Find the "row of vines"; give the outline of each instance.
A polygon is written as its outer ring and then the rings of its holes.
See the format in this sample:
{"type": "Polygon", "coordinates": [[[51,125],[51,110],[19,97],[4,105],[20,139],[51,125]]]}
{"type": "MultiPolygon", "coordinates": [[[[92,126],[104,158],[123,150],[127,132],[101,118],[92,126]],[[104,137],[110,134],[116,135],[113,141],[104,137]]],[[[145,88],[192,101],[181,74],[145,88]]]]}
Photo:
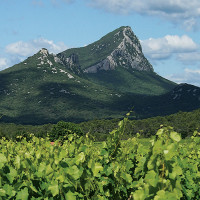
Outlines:
{"type": "Polygon", "coordinates": [[[119,127],[111,132],[106,141],[97,144],[92,140],[88,134],[84,136],[79,136],[75,133],[69,134],[66,140],[62,142],[58,140],[52,146],[49,139],[38,138],[33,136],[27,141],[25,137],[18,141],[14,140],[7,140],[3,137],[0,141],[0,200],[16,199],[19,200],[46,200],[50,199],[61,200],[76,200],[80,199],[97,200],[149,200],[153,199],[158,200],[195,199],[200,199],[200,140],[199,133],[195,132],[188,144],[182,142],[179,134],[170,127],[162,127],[152,139],[149,147],[143,145],[137,137],[124,141],[121,140],[127,119],[127,117],[119,123],[119,127]]]}

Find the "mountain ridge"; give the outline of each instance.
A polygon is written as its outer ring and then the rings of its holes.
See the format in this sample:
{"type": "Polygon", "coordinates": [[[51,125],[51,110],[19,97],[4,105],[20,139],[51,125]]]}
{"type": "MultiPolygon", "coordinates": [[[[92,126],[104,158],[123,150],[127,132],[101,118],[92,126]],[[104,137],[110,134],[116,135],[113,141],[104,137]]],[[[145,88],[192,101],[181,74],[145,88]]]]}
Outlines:
{"type": "Polygon", "coordinates": [[[47,49],[43,48],[38,52],[20,63],[0,72],[0,114],[3,116],[0,121],[9,122],[13,122],[25,124],[35,124],[54,123],[60,120],[79,122],[93,119],[112,118],[121,118],[134,107],[135,113],[137,118],[143,118],[158,115],[163,115],[177,111],[177,108],[183,111],[189,108],[191,109],[200,107],[198,98],[200,97],[199,88],[196,88],[196,96],[183,94],[179,102],[171,93],[178,85],[162,77],[155,73],[152,66],[142,53],[142,48],[138,39],[133,32],[130,27],[125,26],[117,29],[106,35],[99,40],[85,47],[68,49],[58,54],[50,54],[47,49]],[[193,106],[188,105],[193,102],[193,106]],[[167,106],[167,100],[170,102],[167,106]]]}

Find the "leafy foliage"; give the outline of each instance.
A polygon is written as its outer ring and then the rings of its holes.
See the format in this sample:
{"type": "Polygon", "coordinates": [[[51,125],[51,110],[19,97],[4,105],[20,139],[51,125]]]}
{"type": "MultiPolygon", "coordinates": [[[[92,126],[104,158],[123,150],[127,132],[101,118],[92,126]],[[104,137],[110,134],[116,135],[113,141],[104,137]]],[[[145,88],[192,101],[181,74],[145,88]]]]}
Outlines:
{"type": "Polygon", "coordinates": [[[59,141],[55,141],[54,146],[50,145],[50,140],[33,136],[31,141],[27,142],[24,138],[19,142],[4,139],[3,137],[0,141],[0,199],[4,200],[11,199],[57,199],[61,200],[70,199],[101,199],[108,200],[132,199],[136,200],[161,199],[189,199],[193,200],[200,199],[200,150],[200,133],[196,131],[192,137],[190,144],[181,143],[181,136],[170,127],[164,127],[158,130],[155,137],[151,141],[151,146],[143,146],[137,138],[131,138],[126,141],[121,140],[125,130],[127,118],[119,122],[119,127],[112,131],[107,140],[99,144],[94,143],[87,135],[78,137],[72,135],[60,146],[59,141]]]}

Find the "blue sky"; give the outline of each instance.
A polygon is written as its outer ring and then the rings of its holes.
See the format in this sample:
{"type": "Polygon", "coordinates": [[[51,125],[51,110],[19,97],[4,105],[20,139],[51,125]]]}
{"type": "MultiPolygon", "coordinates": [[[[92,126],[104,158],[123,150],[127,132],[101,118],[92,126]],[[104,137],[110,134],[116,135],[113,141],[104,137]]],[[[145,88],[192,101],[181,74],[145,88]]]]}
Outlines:
{"type": "Polygon", "coordinates": [[[80,47],[91,43],[99,39],[106,34],[121,26],[130,26],[142,43],[143,52],[153,66],[155,71],[162,76],[179,83],[189,83],[195,85],[200,86],[200,0],[194,0],[124,0],[0,0],[0,71],[22,61],[27,57],[32,55],[44,47],[54,54],[73,47],[80,47]]]}

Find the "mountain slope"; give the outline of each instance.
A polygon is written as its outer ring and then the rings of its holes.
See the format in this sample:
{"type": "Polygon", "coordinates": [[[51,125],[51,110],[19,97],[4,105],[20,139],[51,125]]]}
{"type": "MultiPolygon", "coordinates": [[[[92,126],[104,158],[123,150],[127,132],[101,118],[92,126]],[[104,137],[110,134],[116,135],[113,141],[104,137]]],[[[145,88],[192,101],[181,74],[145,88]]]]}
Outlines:
{"type": "Polygon", "coordinates": [[[111,96],[106,95],[114,92],[102,86],[99,86],[84,79],[70,72],[63,66],[55,62],[57,56],[50,55],[47,50],[43,49],[41,51],[21,63],[1,72],[0,75],[0,83],[1,87],[0,92],[0,99],[1,101],[0,106],[1,114],[3,114],[3,120],[12,121],[19,120],[19,122],[28,123],[52,122],[62,119],[74,120],[81,121],[90,117],[91,113],[93,113],[94,109],[98,109],[98,105],[105,104],[111,101],[111,96]],[[103,92],[95,94],[90,92],[96,90],[102,90],[103,92]],[[79,109],[80,113],[77,112],[79,109]]]}
{"type": "Polygon", "coordinates": [[[143,102],[142,104],[137,106],[135,109],[138,116],[142,116],[149,117],[161,115],[160,116],[168,115],[181,111],[185,111],[187,112],[192,111],[198,108],[200,108],[200,88],[189,84],[178,84],[174,89],[169,92],[162,95],[156,96],[152,96],[144,97],[143,102]]]}
{"type": "MultiPolygon", "coordinates": [[[[190,97],[184,98],[179,102],[169,104],[169,111],[166,100],[174,98],[170,92],[178,85],[163,78],[154,72],[153,67],[143,55],[141,46],[137,38],[129,27],[120,27],[97,41],[85,47],[69,49],[56,55],[49,53],[47,49],[42,49],[37,53],[24,61],[5,70],[0,72],[0,114],[4,116],[0,119],[5,122],[13,122],[27,124],[33,124],[54,123],[60,120],[72,121],[77,122],[93,119],[108,118],[119,118],[129,111],[133,106],[137,116],[141,118],[157,115],[163,115],[169,112],[173,113],[177,108],[184,110],[190,101],[190,97]],[[179,107],[175,107],[178,103],[179,107]]],[[[199,106],[198,101],[195,100],[192,109],[199,106]]],[[[197,98],[193,95],[192,98],[197,98]]]]}

